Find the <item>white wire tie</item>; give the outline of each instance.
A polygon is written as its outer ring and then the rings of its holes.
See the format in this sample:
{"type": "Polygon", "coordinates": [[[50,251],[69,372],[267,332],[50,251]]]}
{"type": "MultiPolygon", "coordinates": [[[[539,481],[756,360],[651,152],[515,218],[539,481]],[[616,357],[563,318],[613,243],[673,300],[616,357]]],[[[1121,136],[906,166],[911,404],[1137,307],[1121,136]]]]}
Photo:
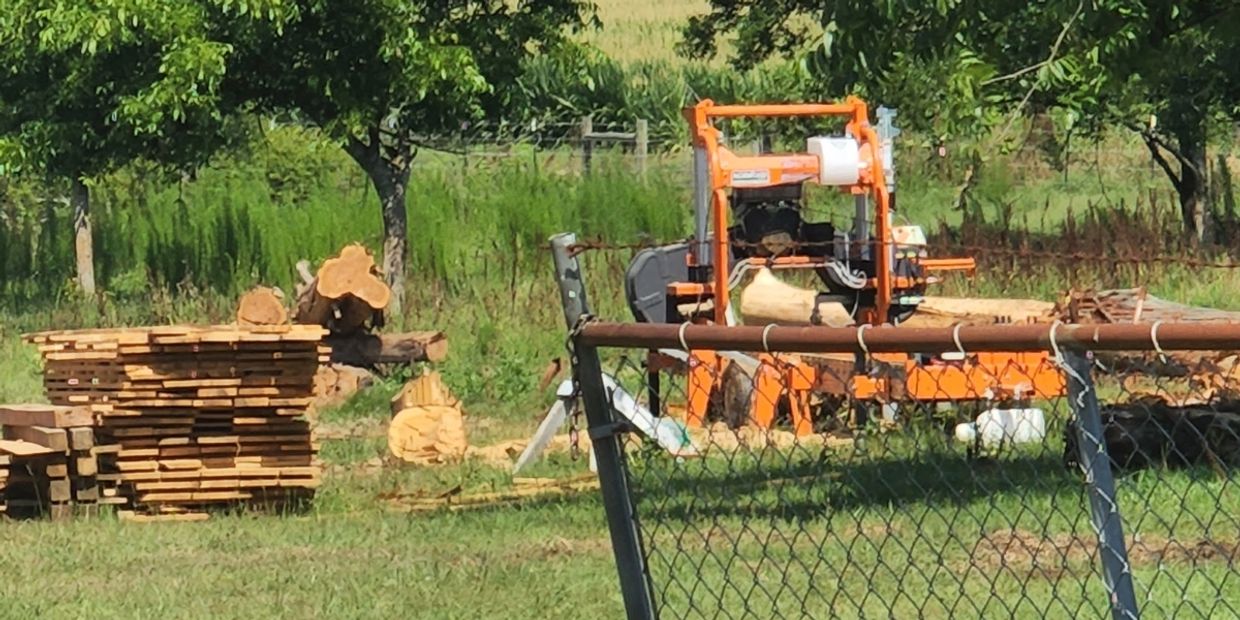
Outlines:
{"type": "Polygon", "coordinates": [[[679,341],[683,350],[687,352],[690,350],[687,344],[685,336],[685,330],[691,324],[687,321],[682,323],[679,329],[678,336],[679,334],[679,341]]]}
{"type": "Polygon", "coordinates": [[[1050,345],[1056,359],[1056,363],[1062,366],[1066,364],[1057,342],[1056,333],[1057,328],[1063,323],[1059,320],[1055,320],[1052,324],[1049,333],[1050,345]]]}
{"type": "Polygon", "coordinates": [[[856,336],[859,347],[861,349],[865,356],[869,357],[870,353],[864,340],[863,333],[865,329],[872,327],[870,324],[861,324],[858,328],[856,336]]]}
{"type": "MultiPolygon", "coordinates": [[[[1056,364],[1061,368],[1072,378],[1078,381],[1083,386],[1087,386],[1085,379],[1078,374],[1065,360],[1057,341],[1057,328],[1063,324],[1061,320],[1055,320],[1051,327],[1049,335],[1051,349],[1054,352],[1056,364]]],[[[1082,398],[1084,393],[1082,391],[1082,398]]]]}
{"type": "Polygon", "coordinates": [[[768,325],[763,329],[762,336],[762,342],[763,348],[766,353],[770,353],[771,352],[768,340],[769,331],[777,325],[773,323],[768,325]]]}
{"type": "Polygon", "coordinates": [[[1164,363],[1166,363],[1166,356],[1165,352],[1162,348],[1157,337],[1157,333],[1159,326],[1164,322],[1161,320],[1157,320],[1151,325],[1150,337],[1153,347],[1159,356],[1159,360],[1164,363]]]}

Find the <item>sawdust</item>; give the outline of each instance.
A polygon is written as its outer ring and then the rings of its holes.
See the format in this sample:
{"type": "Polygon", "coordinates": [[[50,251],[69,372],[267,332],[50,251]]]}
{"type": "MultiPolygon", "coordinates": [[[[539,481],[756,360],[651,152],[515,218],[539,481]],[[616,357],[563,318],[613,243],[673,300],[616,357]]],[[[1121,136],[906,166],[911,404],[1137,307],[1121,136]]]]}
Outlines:
{"type": "MultiPolygon", "coordinates": [[[[1004,570],[1017,574],[1052,579],[1072,570],[1089,570],[1097,551],[1097,541],[1090,535],[1058,534],[1046,537],[1025,530],[1014,529],[991,532],[977,540],[970,555],[970,564],[989,572],[1004,570]]],[[[1195,564],[1209,561],[1232,562],[1240,555],[1240,541],[1220,541],[1208,539],[1180,540],[1154,536],[1128,537],[1126,543],[1129,560],[1133,565],[1144,565],[1170,563],[1179,564],[1195,564]]]]}
{"type": "MultiPolygon", "coordinates": [[[[487,446],[470,446],[464,455],[468,459],[478,459],[491,466],[504,469],[510,468],[529,443],[528,438],[504,441],[487,446]]],[[[553,437],[546,447],[544,454],[569,451],[571,444],[569,434],[561,434],[553,437]]],[[[588,440],[583,437],[580,440],[583,451],[587,449],[588,440]]]]}
{"type": "Polygon", "coordinates": [[[396,491],[380,494],[379,498],[385,502],[391,510],[402,512],[426,512],[472,510],[505,507],[525,502],[548,500],[597,491],[600,485],[595,474],[585,474],[572,478],[513,478],[513,487],[501,490],[472,492],[466,493],[461,485],[439,492],[422,489],[410,492],[396,491]]]}
{"type": "Polygon", "coordinates": [[[813,434],[799,437],[791,432],[779,429],[763,429],[751,425],[731,430],[725,423],[717,422],[708,427],[700,428],[692,428],[688,430],[690,437],[698,447],[701,454],[706,455],[713,451],[734,452],[741,450],[755,450],[769,447],[779,449],[785,449],[797,447],[824,447],[833,449],[851,447],[854,441],[850,438],[826,434],[813,434]]]}

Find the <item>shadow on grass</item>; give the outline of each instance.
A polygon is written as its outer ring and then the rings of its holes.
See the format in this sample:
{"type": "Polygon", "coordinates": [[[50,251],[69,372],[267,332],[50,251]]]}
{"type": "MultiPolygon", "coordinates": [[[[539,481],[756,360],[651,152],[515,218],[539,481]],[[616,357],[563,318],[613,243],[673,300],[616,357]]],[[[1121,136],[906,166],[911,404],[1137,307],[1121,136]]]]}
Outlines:
{"type": "Polygon", "coordinates": [[[872,509],[895,510],[915,504],[926,507],[973,504],[981,499],[1038,505],[1059,494],[1072,494],[1073,510],[1085,507],[1081,479],[1065,468],[1059,454],[1049,449],[997,459],[973,459],[947,451],[931,451],[904,458],[894,452],[865,456],[766,449],[752,453],[679,462],[659,458],[630,457],[630,481],[642,520],[689,520],[727,518],[803,520],[820,518],[844,511],[872,509]]]}

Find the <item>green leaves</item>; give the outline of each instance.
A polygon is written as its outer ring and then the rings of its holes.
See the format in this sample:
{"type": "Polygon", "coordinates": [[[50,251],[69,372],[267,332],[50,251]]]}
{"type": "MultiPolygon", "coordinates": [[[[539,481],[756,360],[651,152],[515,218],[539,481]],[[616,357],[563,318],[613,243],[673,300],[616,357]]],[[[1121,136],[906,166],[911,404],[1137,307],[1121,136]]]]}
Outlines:
{"type": "Polygon", "coordinates": [[[1105,115],[1120,121],[1125,114],[1143,112],[1150,101],[1167,114],[1170,101],[1191,93],[1199,108],[1217,109],[1229,106],[1223,93],[1240,93],[1240,7],[1209,0],[1169,3],[1146,0],[1047,0],[1035,3],[1013,0],[987,2],[894,0],[877,3],[866,0],[844,0],[828,3],[811,0],[712,0],[709,14],[693,21],[685,31],[688,48],[707,56],[722,37],[735,36],[737,61],[752,65],[777,51],[759,42],[781,37],[791,23],[813,22],[819,26],[810,46],[787,55],[802,56],[825,90],[838,95],[863,91],[887,104],[926,112],[905,117],[931,119],[934,126],[948,118],[954,132],[973,131],[969,124],[998,121],[1013,114],[1033,114],[1057,105],[1075,110],[1078,115],[1105,115]]]}
{"type": "Polygon", "coordinates": [[[53,176],[92,176],[139,156],[176,166],[204,161],[213,148],[224,142],[223,120],[232,110],[224,108],[221,94],[234,46],[225,40],[227,33],[258,20],[272,19],[275,24],[295,14],[285,0],[99,0],[92,2],[47,2],[36,0],[0,0],[0,63],[9,68],[0,85],[0,138],[21,145],[27,169],[53,176]]]}

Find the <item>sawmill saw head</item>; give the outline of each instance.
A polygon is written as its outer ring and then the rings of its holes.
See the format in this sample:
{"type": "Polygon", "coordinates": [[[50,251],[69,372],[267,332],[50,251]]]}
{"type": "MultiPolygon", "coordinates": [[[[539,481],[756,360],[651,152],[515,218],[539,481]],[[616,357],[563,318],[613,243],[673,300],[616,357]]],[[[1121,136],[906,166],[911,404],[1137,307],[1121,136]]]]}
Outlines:
{"type": "Polygon", "coordinates": [[[626,281],[629,304],[639,322],[679,322],[704,318],[720,324],[729,323],[729,295],[748,269],[762,267],[778,270],[805,269],[814,271],[824,287],[819,300],[841,303],[858,323],[902,322],[915,311],[934,270],[973,268],[973,260],[928,260],[924,232],[918,226],[891,226],[896,193],[892,143],[899,130],[893,126],[895,111],[879,108],[877,129],[870,125],[866,103],[851,97],[842,104],[751,105],[717,105],[707,100],[685,110],[693,135],[695,178],[695,231],[690,242],[643,250],[632,260],[626,281]],[[713,125],[716,119],[746,117],[817,117],[845,117],[844,135],[807,137],[806,152],[741,156],[721,144],[721,132],[713,125]],[[855,214],[850,226],[807,220],[805,185],[811,183],[835,187],[854,198],[855,214]]]}

